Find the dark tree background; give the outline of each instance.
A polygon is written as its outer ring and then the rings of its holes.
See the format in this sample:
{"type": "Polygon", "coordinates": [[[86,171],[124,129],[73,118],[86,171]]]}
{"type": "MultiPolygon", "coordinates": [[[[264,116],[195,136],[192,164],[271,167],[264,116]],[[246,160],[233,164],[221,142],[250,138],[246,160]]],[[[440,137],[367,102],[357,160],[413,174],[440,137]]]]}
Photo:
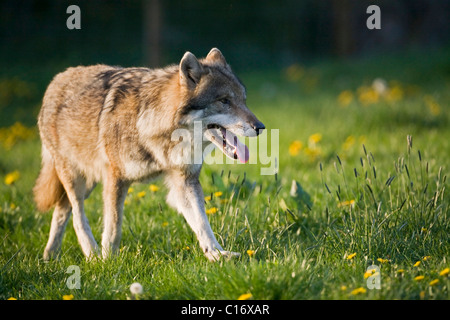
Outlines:
{"type": "Polygon", "coordinates": [[[448,44],[449,32],[450,1],[446,0],[372,0],[322,0],[284,1],[262,0],[232,1],[138,0],[87,0],[65,1],[37,0],[2,0],[0,4],[0,39],[2,66],[6,68],[12,64],[53,63],[58,60],[61,64],[83,64],[99,62],[126,65],[136,65],[143,64],[153,66],[176,62],[187,49],[199,56],[206,54],[211,47],[217,46],[240,68],[262,68],[333,56],[346,58],[366,54],[388,52],[411,47],[433,47],[448,44]],[[66,7],[76,3],[81,9],[81,30],[67,30],[66,25],[66,7]],[[372,3],[381,7],[381,30],[370,30],[366,29],[367,8],[372,3]]]}

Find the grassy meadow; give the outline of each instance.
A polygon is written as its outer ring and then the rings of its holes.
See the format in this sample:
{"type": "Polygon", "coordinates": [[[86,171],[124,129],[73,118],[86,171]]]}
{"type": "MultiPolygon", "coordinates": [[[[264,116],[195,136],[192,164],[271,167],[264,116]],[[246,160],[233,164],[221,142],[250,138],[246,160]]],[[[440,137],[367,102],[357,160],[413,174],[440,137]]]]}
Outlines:
{"type": "MultiPolygon", "coordinates": [[[[300,62],[281,69],[269,69],[239,74],[248,89],[248,105],[266,126],[270,140],[272,128],[279,130],[278,174],[260,175],[261,164],[204,166],[201,177],[209,219],[219,241],[225,249],[242,253],[240,258],[211,263],[204,257],[193,234],[183,218],[165,203],[166,188],[160,180],[150,185],[136,184],[131,187],[126,200],[120,255],[105,261],[85,261],[72,226],[69,221],[59,259],[45,263],[42,258],[50,227],[51,213],[38,213],[33,204],[31,190],[40,168],[40,144],[35,122],[45,88],[54,74],[62,70],[58,65],[35,67],[33,74],[14,66],[0,77],[0,299],[130,299],[130,284],[137,282],[143,285],[142,299],[374,299],[449,299],[450,256],[449,183],[447,177],[450,166],[450,63],[447,51],[410,52],[342,61],[329,60],[304,65],[300,62]],[[69,289],[66,283],[71,274],[65,272],[71,264],[80,267],[81,285],[80,289],[69,289]],[[370,285],[374,279],[379,279],[379,290],[370,285]],[[378,268],[375,275],[367,269],[374,265],[378,268]]],[[[102,227],[101,184],[86,201],[86,213],[99,243],[102,227]]]]}

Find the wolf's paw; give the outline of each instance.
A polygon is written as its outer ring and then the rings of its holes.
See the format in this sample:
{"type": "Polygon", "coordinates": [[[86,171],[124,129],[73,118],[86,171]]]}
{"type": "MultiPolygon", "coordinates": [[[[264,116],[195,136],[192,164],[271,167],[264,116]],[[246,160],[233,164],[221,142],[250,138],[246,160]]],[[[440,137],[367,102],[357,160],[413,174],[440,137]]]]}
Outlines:
{"type": "Polygon", "coordinates": [[[59,250],[54,250],[46,248],[43,254],[43,258],[44,262],[49,262],[58,258],[59,258],[60,252],[59,250]]]}
{"type": "Polygon", "coordinates": [[[205,255],[211,262],[215,262],[220,260],[222,258],[229,259],[234,258],[238,258],[240,255],[240,253],[222,250],[216,249],[215,250],[211,250],[205,251],[205,255]]]}

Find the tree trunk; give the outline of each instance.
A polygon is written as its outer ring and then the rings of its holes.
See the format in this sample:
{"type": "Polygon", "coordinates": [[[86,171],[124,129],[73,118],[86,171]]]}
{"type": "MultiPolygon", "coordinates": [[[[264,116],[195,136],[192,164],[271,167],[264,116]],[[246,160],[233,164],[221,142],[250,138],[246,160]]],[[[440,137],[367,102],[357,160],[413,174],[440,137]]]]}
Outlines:
{"type": "Polygon", "coordinates": [[[354,42],[351,23],[352,19],[352,0],[333,0],[333,5],[332,9],[333,17],[334,39],[335,53],[339,56],[347,56],[353,51],[354,47],[354,42]]]}
{"type": "Polygon", "coordinates": [[[161,62],[161,39],[160,39],[162,20],[162,10],[160,0],[143,0],[143,52],[144,64],[150,67],[156,67],[160,66],[161,62]]]}

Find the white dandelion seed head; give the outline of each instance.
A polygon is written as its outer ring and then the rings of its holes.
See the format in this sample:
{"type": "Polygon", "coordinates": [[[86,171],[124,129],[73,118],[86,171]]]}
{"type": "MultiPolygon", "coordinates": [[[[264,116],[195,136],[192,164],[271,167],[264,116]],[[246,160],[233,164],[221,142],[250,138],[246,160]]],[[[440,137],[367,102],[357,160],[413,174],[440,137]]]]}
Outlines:
{"type": "Polygon", "coordinates": [[[387,92],[388,86],[385,80],[381,78],[377,78],[373,81],[372,86],[372,88],[379,94],[383,94],[387,92]]]}
{"type": "Polygon", "coordinates": [[[142,294],[143,292],[143,288],[141,284],[136,282],[132,284],[131,284],[130,288],[130,292],[134,295],[142,294]]]}

